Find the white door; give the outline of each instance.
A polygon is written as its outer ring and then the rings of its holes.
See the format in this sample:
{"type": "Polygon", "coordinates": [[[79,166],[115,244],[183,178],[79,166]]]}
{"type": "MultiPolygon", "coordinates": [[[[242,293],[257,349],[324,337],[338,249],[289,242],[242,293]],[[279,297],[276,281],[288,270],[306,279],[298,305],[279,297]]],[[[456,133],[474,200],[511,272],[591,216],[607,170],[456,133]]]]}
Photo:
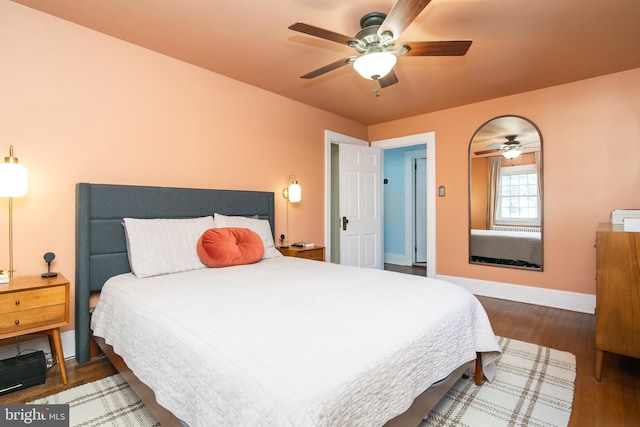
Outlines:
{"type": "Polygon", "coordinates": [[[381,269],[383,268],[382,234],[381,173],[381,149],[347,144],[339,144],[339,189],[340,235],[340,264],[381,269]]]}
{"type": "Polygon", "coordinates": [[[415,259],[415,263],[426,263],[427,259],[427,250],[426,246],[427,238],[427,208],[426,204],[427,182],[427,165],[426,158],[416,158],[414,169],[415,174],[414,178],[415,222],[414,226],[415,234],[415,250],[414,255],[415,259]]]}

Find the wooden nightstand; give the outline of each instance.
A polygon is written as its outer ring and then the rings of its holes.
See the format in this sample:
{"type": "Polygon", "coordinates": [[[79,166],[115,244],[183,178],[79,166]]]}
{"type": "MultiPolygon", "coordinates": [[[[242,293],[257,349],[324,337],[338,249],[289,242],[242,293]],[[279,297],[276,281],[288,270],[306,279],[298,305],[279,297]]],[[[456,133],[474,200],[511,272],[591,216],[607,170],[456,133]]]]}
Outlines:
{"type": "Polygon", "coordinates": [[[283,255],[308,259],[321,261],[325,261],[325,247],[321,246],[317,246],[309,248],[304,248],[289,246],[291,247],[285,248],[278,247],[277,248],[283,255]]]}
{"type": "Polygon", "coordinates": [[[67,325],[69,321],[69,281],[59,273],[57,277],[45,278],[38,276],[28,276],[11,278],[9,283],[0,285],[0,339],[4,339],[34,333],[44,332],[48,334],[52,350],[52,358],[59,363],[63,383],[67,385],[67,375],[60,335],[59,327],[67,325]]]}

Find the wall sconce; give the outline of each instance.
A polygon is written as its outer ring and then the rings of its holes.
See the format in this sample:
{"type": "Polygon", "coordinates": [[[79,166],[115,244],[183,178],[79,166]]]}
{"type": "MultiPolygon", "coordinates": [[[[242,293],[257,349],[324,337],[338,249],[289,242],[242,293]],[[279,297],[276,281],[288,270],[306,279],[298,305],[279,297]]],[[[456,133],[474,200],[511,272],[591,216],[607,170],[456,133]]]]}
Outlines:
{"type": "Polygon", "coordinates": [[[13,277],[14,270],[13,265],[13,224],[12,203],[13,197],[21,197],[26,194],[28,185],[28,172],[25,166],[18,164],[18,158],[13,156],[13,146],[10,146],[10,150],[9,157],[5,157],[4,163],[0,163],[0,197],[9,197],[9,248],[9,278],[13,277]]]}
{"type": "Polygon", "coordinates": [[[301,201],[301,187],[297,180],[295,175],[289,175],[289,185],[283,191],[283,197],[290,202],[296,203],[301,201]]]}
{"type": "Polygon", "coordinates": [[[301,201],[301,187],[297,180],[295,175],[289,175],[289,183],[288,187],[284,188],[282,193],[284,198],[287,200],[286,207],[286,235],[280,239],[281,247],[286,248],[288,247],[289,229],[289,210],[288,212],[289,203],[297,203],[301,201]]]}

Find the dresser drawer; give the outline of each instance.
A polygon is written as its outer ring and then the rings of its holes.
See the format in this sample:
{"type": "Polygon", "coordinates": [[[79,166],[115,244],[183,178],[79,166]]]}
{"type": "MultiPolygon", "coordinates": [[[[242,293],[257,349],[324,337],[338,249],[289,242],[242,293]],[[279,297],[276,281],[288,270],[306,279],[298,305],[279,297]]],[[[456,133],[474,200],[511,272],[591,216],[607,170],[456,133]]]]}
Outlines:
{"type": "Polygon", "coordinates": [[[59,304],[49,306],[0,314],[0,335],[8,333],[11,333],[44,326],[65,322],[66,318],[66,304],[59,304]]]}
{"type": "Polygon", "coordinates": [[[26,290],[22,291],[5,293],[0,295],[0,313],[3,314],[61,304],[64,305],[66,302],[66,289],[64,285],[47,288],[26,290]]]}

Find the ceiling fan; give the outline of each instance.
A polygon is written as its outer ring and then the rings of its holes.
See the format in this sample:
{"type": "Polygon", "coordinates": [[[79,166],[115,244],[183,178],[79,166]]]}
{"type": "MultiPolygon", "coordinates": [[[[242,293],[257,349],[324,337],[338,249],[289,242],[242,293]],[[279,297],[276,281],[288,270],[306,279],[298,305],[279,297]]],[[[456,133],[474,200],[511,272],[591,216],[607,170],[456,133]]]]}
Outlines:
{"type": "Polygon", "coordinates": [[[512,134],[514,135],[507,135],[504,137],[508,140],[503,143],[496,143],[490,144],[486,147],[493,149],[474,152],[474,155],[481,155],[488,154],[496,152],[500,152],[503,156],[509,159],[513,159],[518,157],[523,151],[525,146],[529,144],[536,142],[534,141],[524,144],[517,140],[518,135],[512,134]]]}
{"type": "Polygon", "coordinates": [[[471,45],[472,40],[432,41],[408,42],[399,46],[395,45],[396,40],[421,12],[431,0],[397,0],[388,14],[380,12],[372,12],[363,16],[360,21],[361,30],[353,37],[348,36],[301,22],[290,25],[289,29],[348,46],[356,51],[356,55],[341,59],[304,75],[300,78],[310,79],[320,76],[348,64],[352,64],[358,73],[365,78],[373,80],[383,88],[399,82],[393,68],[399,56],[464,56],[471,45]]]}

